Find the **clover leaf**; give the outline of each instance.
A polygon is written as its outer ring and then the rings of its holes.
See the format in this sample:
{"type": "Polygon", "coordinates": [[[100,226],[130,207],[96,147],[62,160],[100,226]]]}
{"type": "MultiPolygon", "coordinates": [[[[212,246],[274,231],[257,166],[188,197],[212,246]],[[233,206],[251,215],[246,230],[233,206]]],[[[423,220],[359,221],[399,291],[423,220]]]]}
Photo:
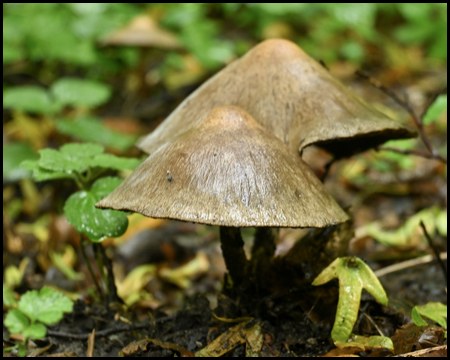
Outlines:
{"type": "Polygon", "coordinates": [[[9,311],[5,318],[4,323],[10,332],[16,334],[21,333],[28,327],[30,323],[28,319],[20,310],[16,309],[11,309],[13,310],[9,311]]]}
{"type": "Polygon", "coordinates": [[[60,104],[72,106],[76,107],[81,106],[92,108],[101,105],[107,101],[111,95],[111,90],[109,86],[95,81],[73,78],[64,78],[55,82],[51,87],[51,92],[54,97],[60,104]]]}
{"type": "Polygon", "coordinates": [[[85,116],[75,120],[59,119],[56,125],[59,132],[88,142],[93,141],[118,150],[124,151],[134,145],[137,136],[127,134],[123,134],[108,128],[102,124],[100,120],[91,116],[85,116]]]}
{"type": "Polygon", "coordinates": [[[356,321],[359,309],[362,289],[365,289],[374,296],[375,300],[381,304],[386,306],[388,302],[387,296],[381,284],[376,276],[372,271],[361,259],[353,257],[343,257],[335,260],[316,277],[312,284],[316,286],[324,284],[335,278],[339,279],[339,298],[334,326],[331,333],[332,339],[336,342],[342,343],[346,342],[351,334],[354,325],[356,321]]]}
{"type": "Polygon", "coordinates": [[[47,287],[43,287],[39,292],[35,290],[29,291],[22,296],[18,303],[18,309],[30,318],[32,322],[40,321],[48,325],[53,324],[61,320],[64,312],[72,312],[73,304],[71,300],[59,292],[47,287]]]}
{"type": "Polygon", "coordinates": [[[19,86],[8,89],[4,92],[3,101],[3,106],[6,108],[10,108],[21,111],[37,114],[45,114],[53,112],[55,108],[51,98],[48,93],[44,88],[36,86],[19,86]]]}
{"type": "Polygon", "coordinates": [[[3,145],[3,178],[12,181],[16,181],[30,176],[30,172],[19,165],[24,161],[27,160],[33,160],[38,157],[37,153],[26,143],[15,142],[3,145]]]}
{"type": "MultiPolygon", "coordinates": [[[[81,178],[80,175],[92,168],[112,169],[116,170],[133,169],[137,167],[141,161],[134,158],[123,158],[108,154],[103,153],[104,149],[102,145],[87,143],[71,143],[61,147],[59,151],[54,149],[44,149],[39,151],[40,157],[37,161],[28,160],[21,163],[21,167],[28,169],[33,171],[33,177],[35,181],[39,181],[68,178],[77,181],[81,178]]],[[[87,177],[86,181],[93,180],[87,177]]]]}
{"type": "Polygon", "coordinates": [[[59,322],[62,319],[65,312],[71,312],[73,309],[73,302],[68,298],[59,292],[47,287],[43,287],[39,292],[36,290],[29,291],[22,296],[18,303],[18,307],[9,311],[5,318],[4,323],[10,332],[15,334],[20,333],[26,339],[30,338],[37,339],[45,337],[46,333],[46,328],[42,323],[49,325],[59,322]]]}
{"type": "Polygon", "coordinates": [[[98,180],[94,183],[90,191],[79,191],[70,196],[66,202],[64,208],[64,212],[69,222],[75,227],[78,232],[83,233],[91,240],[97,242],[101,241],[107,237],[117,237],[121,235],[125,232],[128,225],[127,213],[114,210],[103,210],[95,208],[95,204],[103,197],[107,195],[115,189],[123,180],[115,177],[106,177],[98,180]]]}
{"type": "Polygon", "coordinates": [[[134,169],[141,164],[141,160],[134,158],[128,158],[118,157],[111,154],[100,154],[92,159],[89,163],[91,167],[97,167],[108,168],[116,170],[134,169]]]}

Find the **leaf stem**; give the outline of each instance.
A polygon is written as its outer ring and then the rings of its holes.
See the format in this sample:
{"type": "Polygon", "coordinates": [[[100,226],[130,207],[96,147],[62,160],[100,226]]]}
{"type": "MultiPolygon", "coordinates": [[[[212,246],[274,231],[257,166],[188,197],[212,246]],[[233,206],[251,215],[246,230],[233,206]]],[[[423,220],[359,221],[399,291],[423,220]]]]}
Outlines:
{"type": "MultiPolygon", "coordinates": [[[[102,291],[100,286],[95,276],[91,265],[85,250],[83,240],[80,247],[81,247],[81,249],[82,255],[86,264],[88,268],[88,270],[94,282],[96,288],[101,298],[103,299],[104,297],[103,291],[102,291]]],[[[85,237],[84,234],[80,236],[81,238],[85,237]]]]}
{"type": "Polygon", "coordinates": [[[104,265],[101,257],[100,256],[101,253],[98,247],[98,246],[102,246],[100,244],[96,243],[92,243],[93,245],[95,258],[96,258],[97,265],[99,269],[103,280],[105,284],[107,289],[109,288],[108,278],[107,277],[104,270],[104,265]]]}

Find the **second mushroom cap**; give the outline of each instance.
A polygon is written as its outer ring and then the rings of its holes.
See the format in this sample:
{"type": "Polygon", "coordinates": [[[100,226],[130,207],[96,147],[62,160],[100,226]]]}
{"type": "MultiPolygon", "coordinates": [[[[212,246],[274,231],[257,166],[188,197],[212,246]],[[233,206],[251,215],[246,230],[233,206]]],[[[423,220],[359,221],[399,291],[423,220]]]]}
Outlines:
{"type": "Polygon", "coordinates": [[[195,127],[164,144],[145,161],[114,191],[95,206],[99,207],[134,211],[150,217],[175,219],[213,225],[240,227],[325,227],[348,220],[347,214],[342,210],[298,154],[261,126],[246,111],[234,106],[220,106],[208,112],[195,127]]]}
{"type": "Polygon", "coordinates": [[[296,151],[312,144],[321,146],[338,157],[344,157],[376,146],[390,139],[408,138],[415,136],[415,132],[390,119],[370,105],[329,74],[325,68],[310,57],[294,43],[280,39],[271,39],[260,43],[241,58],[233,62],[206,82],[179,105],[164,121],[158,128],[139,142],[138,147],[150,154],[166,141],[183,132],[198,121],[203,114],[217,106],[226,105],[234,105],[243,108],[268,130],[296,151]]]}

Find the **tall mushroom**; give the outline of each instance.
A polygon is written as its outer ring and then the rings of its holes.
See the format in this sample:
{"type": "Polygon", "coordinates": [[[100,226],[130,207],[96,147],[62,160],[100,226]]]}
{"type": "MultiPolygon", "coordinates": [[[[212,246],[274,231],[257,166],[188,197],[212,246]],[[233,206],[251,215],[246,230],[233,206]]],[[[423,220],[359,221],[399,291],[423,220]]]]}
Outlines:
{"type": "Polygon", "coordinates": [[[225,105],[239,106],[248,112],[269,131],[295,150],[300,151],[309,145],[315,144],[324,148],[339,158],[371,148],[391,139],[409,138],[416,135],[413,131],[390,119],[367,103],[332,76],[317,62],[311,58],[296,45],[288,40],[270,39],[257,45],[243,57],[233,62],[206,82],[180,104],[158,128],[139,142],[138,147],[150,154],[168,140],[196,124],[202,115],[216,106],[225,105]]]}
{"type": "Polygon", "coordinates": [[[170,32],[159,27],[153,18],[148,15],[138,15],[125,26],[115,31],[99,41],[103,45],[128,46],[151,47],[156,47],[166,49],[177,49],[181,48],[181,44],[175,35],[170,32]]]}
{"type": "Polygon", "coordinates": [[[195,127],[168,141],[154,152],[117,188],[108,196],[98,203],[96,207],[134,211],[153,218],[167,218],[220,226],[221,245],[227,268],[233,281],[237,285],[242,282],[247,261],[238,227],[312,227],[321,228],[348,221],[348,216],[337,204],[299,155],[255,121],[246,111],[234,106],[220,106],[206,113],[195,127]]]}

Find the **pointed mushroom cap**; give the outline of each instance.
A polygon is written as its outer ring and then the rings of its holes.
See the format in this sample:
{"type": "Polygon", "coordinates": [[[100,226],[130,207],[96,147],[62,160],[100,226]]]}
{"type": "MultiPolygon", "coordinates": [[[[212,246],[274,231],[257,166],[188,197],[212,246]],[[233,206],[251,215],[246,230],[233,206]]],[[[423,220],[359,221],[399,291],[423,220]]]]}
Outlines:
{"type": "Polygon", "coordinates": [[[182,47],[177,37],[168,31],[161,28],[156,24],[152,17],[148,15],[138,15],[125,26],[117,30],[100,41],[102,45],[133,46],[149,47],[153,46],[168,49],[176,49],[182,47]]]}
{"type": "Polygon", "coordinates": [[[408,138],[416,135],[413,131],[394,121],[375,109],[333,77],[317,62],[311,58],[292,42],[280,39],[271,39],[263,42],[256,46],[244,56],[229,65],[206,82],[179,105],[164,121],[158,128],[139,142],[138,147],[150,154],[170,138],[185,131],[205,113],[215,107],[222,105],[233,105],[241,107],[248,112],[263,126],[295,150],[300,151],[308,145],[315,144],[323,147],[337,157],[344,157],[375,146],[391,139],[408,138]]]}
{"type": "Polygon", "coordinates": [[[212,225],[243,227],[325,227],[348,220],[348,216],[337,204],[314,174],[298,155],[260,125],[245,110],[232,106],[222,106],[214,109],[204,116],[197,126],[164,144],[145,161],[117,188],[109,196],[98,202],[97,207],[133,211],[155,218],[168,218],[212,225]]]}

